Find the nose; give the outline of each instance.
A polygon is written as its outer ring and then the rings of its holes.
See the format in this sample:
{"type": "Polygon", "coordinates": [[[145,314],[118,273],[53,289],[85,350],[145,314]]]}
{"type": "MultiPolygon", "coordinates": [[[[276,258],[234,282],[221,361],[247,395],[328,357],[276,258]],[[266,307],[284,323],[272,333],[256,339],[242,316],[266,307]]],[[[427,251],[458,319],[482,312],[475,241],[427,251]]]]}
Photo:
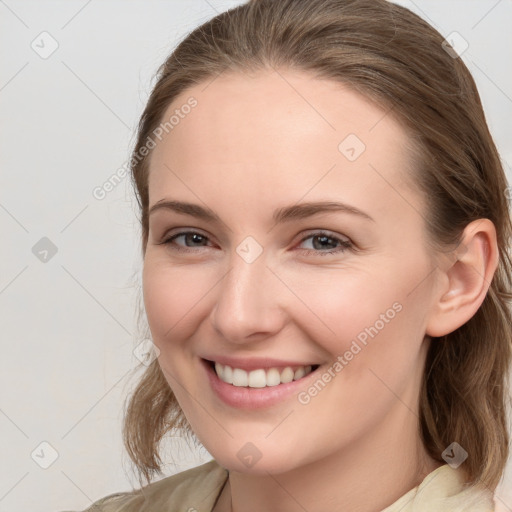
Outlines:
{"type": "Polygon", "coordinates": [[[264,251],[255,261],[247,262],[234,251],[231,261],[230,269],[219,283],[217,290],[217,300],[212,310],[210,317],[213,326],[220,337],[228,342],[241,344],[271,337],[277,334],[283,327],[285,320],[285,313],[283,301],[286,300],[282,284],[267,265],[264,251]]]}

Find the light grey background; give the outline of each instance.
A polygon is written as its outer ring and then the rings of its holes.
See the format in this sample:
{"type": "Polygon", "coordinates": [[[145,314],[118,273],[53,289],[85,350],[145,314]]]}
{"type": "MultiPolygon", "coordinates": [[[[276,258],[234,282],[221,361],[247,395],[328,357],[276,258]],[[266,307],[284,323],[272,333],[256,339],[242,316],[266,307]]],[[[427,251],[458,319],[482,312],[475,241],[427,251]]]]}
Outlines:
{"type": "MultiPolygon", "coordinates": [[[[215,14],[242,2],[196,1],[30,1],[0,0],[0,146],[0,330],[1,334],[0,381],[0,512],[82,510],[99,497],[137,485],[121,443],[122,401],[137,380],[131,371],[140,362],[132,351],[141,341],[135,324],[141,265],[137,211],[128,177],[99,201],[92,192],[120,170],[128,159],[136,125],[153,81],[153,73],[183,35],[215,14]],[[46,241],[38,242],[46,236],[58,250],[53,256],[46,241]],[[57,458],[46,470],[40,467],[52,463],[53,449],[57,458]]],[[[456,31],[470,45],[462,55],[476,79],[493,134],[509,174],[512,163],[511,127],[512,111],[512,4],[511,0],[449,1],[399,1],[426,19],[446,37],[456,31]]],[[[166,476],[211,459],[205,450],[189,450],[179,438],[166,442],[166,476]]],[[[500,488],[499,511],[512,510],[512,468],[509,464],[506,482],[500,488]]]]}

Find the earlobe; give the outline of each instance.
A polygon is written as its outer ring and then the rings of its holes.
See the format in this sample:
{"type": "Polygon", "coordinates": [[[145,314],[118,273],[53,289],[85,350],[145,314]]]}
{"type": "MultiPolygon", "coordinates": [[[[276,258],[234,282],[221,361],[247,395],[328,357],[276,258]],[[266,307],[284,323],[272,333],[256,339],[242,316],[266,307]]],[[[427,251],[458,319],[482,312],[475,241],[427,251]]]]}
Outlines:
{"type": "Polygon", "coordinates": [[[477,311],[484,300],[497,267],[499,255],[495,228],[493,223],[488,219],[477,219],[466,226],[460,245],[453,251],[451,261],[444,265],[440,264],[437,270],[442,273],[441,285],[433,298],[434,302],[427,327],[426,334],[435,337],[443,336],[452,332],[467,322],[477,311]]]}

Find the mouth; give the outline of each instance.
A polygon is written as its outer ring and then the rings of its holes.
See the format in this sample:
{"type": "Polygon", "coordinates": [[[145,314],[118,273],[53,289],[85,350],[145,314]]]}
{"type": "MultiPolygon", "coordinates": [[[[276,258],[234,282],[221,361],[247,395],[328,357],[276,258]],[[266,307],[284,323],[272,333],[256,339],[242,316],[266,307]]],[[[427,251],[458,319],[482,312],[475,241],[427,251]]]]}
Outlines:
{"type": "Polygon", "coordinates": [[[248,388],[260,388],[273,387],[299,380],[307,376],[314,371],[321,365],[316,364],[300,366],[293,366],[262,368],[254,369],[250,371],[225,365],[214,361],[204,360],[212,369],[220,380],[235,387],[248,388]]]}

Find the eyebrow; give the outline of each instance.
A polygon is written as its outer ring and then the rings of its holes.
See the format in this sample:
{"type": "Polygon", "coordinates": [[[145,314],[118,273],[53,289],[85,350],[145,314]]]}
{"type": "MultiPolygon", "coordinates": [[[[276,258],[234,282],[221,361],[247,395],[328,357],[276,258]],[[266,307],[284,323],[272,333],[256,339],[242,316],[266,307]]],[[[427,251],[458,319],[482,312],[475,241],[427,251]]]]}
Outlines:
{"type": "MultiPolygon", "coordinates": [[[[275,223],[281,223],[310,217],[322,213],[338,212],[352,214],[373,222],[376,222],[371,216],[361,210],[350,205],[338,202],[329,201],[327,202],[312,202],[302,203],[278,209],[273,213],[273,219],[275,223]]],[[[175,212],[192,216],[210,222],[222,222],[218,215],[208,208],[192,203],[163,199],[154,204],[149,210],[148,216],[159,210],[170,210],[175,212]]]]}

